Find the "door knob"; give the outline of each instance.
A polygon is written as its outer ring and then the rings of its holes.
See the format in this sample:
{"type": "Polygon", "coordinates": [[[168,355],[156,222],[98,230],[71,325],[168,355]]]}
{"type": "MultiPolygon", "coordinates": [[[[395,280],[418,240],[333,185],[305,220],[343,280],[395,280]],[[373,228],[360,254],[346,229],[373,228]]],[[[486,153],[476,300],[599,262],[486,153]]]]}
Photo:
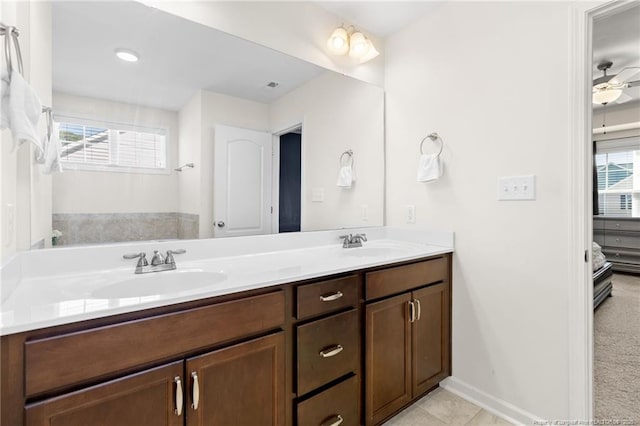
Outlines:
{"type": "Polygon", "coordinates": [[[219,221],[215,224],[219,227],[222,228],[225,226],[225,222],[223,221],[219,221]]]}

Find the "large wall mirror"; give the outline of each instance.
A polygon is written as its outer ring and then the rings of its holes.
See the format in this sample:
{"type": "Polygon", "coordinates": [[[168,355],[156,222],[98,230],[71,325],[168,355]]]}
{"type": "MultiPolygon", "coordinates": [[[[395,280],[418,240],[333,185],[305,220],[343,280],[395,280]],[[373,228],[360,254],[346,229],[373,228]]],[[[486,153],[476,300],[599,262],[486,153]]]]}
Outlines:
{"type": "Polygon", "coordinates": [[[133,240],[184,239],[383,225],[384,145],[383,124],[384,94],[381,88],[333,72],[242,39],[135,2],[53,2],[53,111],[62,146],[63,173],[53,175],[53,228],[62,234],[54,240],[57,245],[99,244],[133,240]],[[345,179],[344,167],[353,171],[354,179],[345,179]],[[116,50],[122,51],[123,59],[116,57],[116,50]]]}

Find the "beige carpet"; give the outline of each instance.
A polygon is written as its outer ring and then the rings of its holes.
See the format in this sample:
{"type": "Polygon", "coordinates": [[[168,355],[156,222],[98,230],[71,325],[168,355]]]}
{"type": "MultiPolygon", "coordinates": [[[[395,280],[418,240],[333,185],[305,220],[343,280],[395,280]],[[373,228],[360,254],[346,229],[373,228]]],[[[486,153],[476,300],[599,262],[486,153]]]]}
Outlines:
{"type": "Polygon", "coordinates": [[[594,317],[594,406],[596,420],[612,421],[601,424],[623,424],[640,425],[640,275],[614,274],[612,297],[607,298],[595,312],[594,317]]]}

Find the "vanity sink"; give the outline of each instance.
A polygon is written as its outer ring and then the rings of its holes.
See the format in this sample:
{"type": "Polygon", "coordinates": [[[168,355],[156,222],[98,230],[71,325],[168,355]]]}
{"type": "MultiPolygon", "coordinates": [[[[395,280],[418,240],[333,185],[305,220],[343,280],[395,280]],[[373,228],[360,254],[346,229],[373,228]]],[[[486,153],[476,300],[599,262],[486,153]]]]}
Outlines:
{"type": "Polygon", "coordinates": [[[379,246],[377,247],[365,247],[346,249],[344,251],[344,256],[363,257],[379,257],[402,254],[406,251],[399,247],[395,246],[379,246]]]}
{"type": "Polygon", "coordinates": [[[91,296],[95,298],[106,299],[110,299],[147,296],[185,292],[212,286],[228,279],[225,274],[216,272],[196,271],[177,271],[153,273],[142,275],[137,275],[132,277],[98,289],[92,292],[91,296]]]}

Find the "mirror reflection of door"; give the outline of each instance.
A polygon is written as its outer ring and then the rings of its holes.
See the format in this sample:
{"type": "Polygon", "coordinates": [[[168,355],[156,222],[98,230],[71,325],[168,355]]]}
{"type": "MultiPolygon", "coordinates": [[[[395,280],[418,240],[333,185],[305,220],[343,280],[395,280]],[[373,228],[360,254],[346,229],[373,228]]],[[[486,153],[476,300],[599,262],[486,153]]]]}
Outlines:
{"type": "Polygon", "coordinates": [[[214,155],[214,237],[222,237],[267,234],[271,232],[271,197],[272,137],[271,133],[220,125],[216,125],[215,130],[214,155]]]}
{"type": "Polygon", "coordinates": [[[279,216],[278,221],[280,233],[291,232],[297,232],[301,230],[301,137],[302,139],[301,128],[288,133],[281,135],[279,141],[280,145],[279,150],[280,155],[279,162],[279,216]]]}

